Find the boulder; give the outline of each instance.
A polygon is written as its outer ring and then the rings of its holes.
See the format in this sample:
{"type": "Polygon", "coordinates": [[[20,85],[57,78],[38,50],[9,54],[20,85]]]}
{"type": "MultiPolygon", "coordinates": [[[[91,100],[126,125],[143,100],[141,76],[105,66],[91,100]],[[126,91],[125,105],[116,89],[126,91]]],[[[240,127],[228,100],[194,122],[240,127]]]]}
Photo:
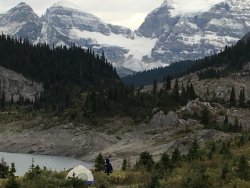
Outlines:
{"type": "Polygon", "coordinates": [[[200,117],[201,116],[201,112],[206,108],[208,109],[208,111],[214,115],[216,115],[218,113],[222,113],[222,111],[224,112],[225,110],[220,104],[216,103],[212,103],[212,104],[208,102],[202,102],[198,99],[191,101],[184,107],[182,108],[178,111],[178,114],[185,115],[189,115],[191,116],[195,115],[200,117]]]}
{"type": "Polygon", "coordinates": [[[150,126],[158,128],[166,128],[176,126],[178,127],[180,124],[180,122],[178,116],[175,112],[171,111],[166,115],[161,111],[159,112],[158,113],[154,115],[149,124],[150,126]]]}

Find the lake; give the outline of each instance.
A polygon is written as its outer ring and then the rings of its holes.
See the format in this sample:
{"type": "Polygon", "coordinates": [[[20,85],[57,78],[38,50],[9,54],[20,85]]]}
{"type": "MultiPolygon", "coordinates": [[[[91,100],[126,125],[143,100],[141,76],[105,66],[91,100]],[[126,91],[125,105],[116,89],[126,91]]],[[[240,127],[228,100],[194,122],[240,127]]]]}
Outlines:
{"type": "Polygon", "coordinates": [[[88,168],[92,168],[93,164],[75,159],[74,158],[64,157],[55,156],[41,155],[24,154],[0,152],[0,159],[4,159],[9,165],[13,162],[15,163],[16,170],[16,174],[17,176],[21,176],[25,174],[29,169],[31,165],[33,159],[35,165],[39,165],[41,167],[46,167],[49,169],[56,171],[60,171],[67,170],[76,166],[80,164],[88,168]]]}

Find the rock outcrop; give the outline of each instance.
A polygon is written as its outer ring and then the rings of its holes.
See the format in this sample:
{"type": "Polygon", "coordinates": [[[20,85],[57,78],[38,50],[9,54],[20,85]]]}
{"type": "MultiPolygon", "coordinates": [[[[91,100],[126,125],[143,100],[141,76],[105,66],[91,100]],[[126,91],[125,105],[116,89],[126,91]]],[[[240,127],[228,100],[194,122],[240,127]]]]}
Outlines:
{"type": "Polygon", "coordinates": [[[223,107],[220,104],[216,103],[212,103],[212,104],[208,102],[202,102],[198,99],[189,101],[187,105],[179,110],[180,115],[181,114],[193,116],[193,115],[200,116],[202,112],[206,107],[208,111],[214,115],[224,110],[225,111],[223,107]]]}
{"type": "Polygon", "coordinates": [[[177,127],[181,124],[180,123],[178,116],[175,112],[171,111],[166,115],[165,116],[164,112],[161,111],[159,112],[158,113],[154,115],[149,124],[151,126],[157,128],[166,128],[177,127]]]}
{"type": "Polygon", "coordinates": [[[28,99],[31,101],[35,101],[35,95],[39,96],[43,91],[43,89],[42,85],[26,78],[20,74],[2,67],[0,67],[0,86],[1,96],[3,91],[4,91],[5,95],[7,101],[10,101],[13,95],[13,100],[16,101],[18,100],[20,96],[24,97],[24,99],[28,99]]]}
{"type": "Polygon", "coordinates": [[[198,59],[218,52],[223,49],[226,45],[230,45],[234,44],[250,31],[249,17],[250,3],[248,0],[228,0],[222,1],[204,11],[185,13],[182,9],[183,4],[178,4],[178,1],[166,0],[161,6],[150,13],[138,30],[138,33],[146,37],[153,38],[157,38],[157,42],[150,55],[151,59],[158,60],[169,63],[183,60],[198,59]]]}

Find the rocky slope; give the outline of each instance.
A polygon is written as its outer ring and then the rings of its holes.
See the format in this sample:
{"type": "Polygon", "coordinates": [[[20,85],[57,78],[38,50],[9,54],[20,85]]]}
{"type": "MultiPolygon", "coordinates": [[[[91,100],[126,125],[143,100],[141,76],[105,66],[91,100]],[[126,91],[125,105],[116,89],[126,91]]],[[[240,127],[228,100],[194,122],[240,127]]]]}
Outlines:
{"type": "MultiPolygon", "coordinates": [[[[167,151],[170,155],[177,147],[183,154],[187,153],[188,149],[194,138],[198,138],[202,145],[212,141],[230,139],[238,134],[229,134],[214,130],[206,130],[200,125],[198,121],[193,119],[185,120],[181,118],[182,111],[178,111],[177,113],[173,112],[166,114],[159,112],[154,115],[151,121],[147,123],[141,123],[137,125],[129,118],[114,118],[107,123],[103,123],[102,126],[91,126],[86,124],[72,123],[68,122],[64,124],[59,118],[39,117],[33,118],[29,120],[20,120],[10,123],[1,123],[0,140],[0,150],[5,152],[28,153],[50,155],[68,156],[73,157],[87,161],[94,161],[95,157],[101,152],[106,156],[111,156],[112,163],[116,169],[120,169],[123,159],[128,159],[132,165],[135,163],[140,153],[146,151],[152,153],[155,159],[159,159],[162,153],[167,151]]],[[[205,105],[195,102],[190,104],[184,109],[198,109],[196,107],[203,108],[205,105]]],[[[216,110],[216,107],[211,107],[211,111],[216,110]]],[[[12,114],[7,115],[12,117],[12,114]]]]}
{"type": "Polygon", "coordinates": [[[211,7],[210,9],[195,13],[182,11],[183,7],[170,0],[165,0],[161,7],[155,10],[148,15],[144,22],[137,31],[140,35],[151,38],[157,38],[157,42],[152,51],[151,55],[154,61],[162,60],[160,61],[170,63],[176,61],[201,58],[218,52],[226,46],[234,44],[250,30],[250,23],[249,21],[250,17],[249,13],[250,7],[250,0],[242,0],[238,1],[234,0],[227,0],[219,2],[211,7]]]}
{"type": "MultiPolygon", "coordinates": [[[[132,74],[135,71],[140,71],[166,65],[175,61],[199,58],[220,51],[224,46],[233,44],[245,35],[250,29],[250,13],[250,4],[249,0],[228,0],[221,2],[221,0],[213,0],[206,9],[200,11],[194,10],[188,13],[180,11],[187,3],[176,5],[177,0],[165,0],[162,5],[147,16],[144,22],[136,32],[131,31],[130,29],[105,23],[97,17],[89,13],[78,10],[78,8],[64,1],[61,1],[48,8],[46,12],[42,17],[38,17],[34,12],[31,7],[24,3],[21,3],[7,12],[0,15],[0,32],[16,36],[28,37],[34,44],[41,42],[45,42],[52,46],[71,45],[74,43],[85,48],[90,47],[100,54],[103,49],[108,59],[117,69],[120,75],[132,74]]],[[[204,4],[209,3],[204,0],[204,4]]]]}
{"type": "MultiPolygon", "coordinates": [[[[52,117],[48,115],[31,117],[28,114],[27,117],[22,114],[8,113],[4,112],[0,113],[0,150],[7,152],[28,153],[50,155],[54,155],[69,156],[92,162],[101,151],[105,156],[111,155],[114,167],[120,169],[123,158],[129,159],[132,164],[137,160],[140,153],[144,151],[148,151],[153,154],[155,159],[159,159],[162,153],[167,151],[170,155],[177,147],[184,155],[187,151],[194,138],[198,139],[202,145],[212,141],[230,139],[239,135],[237,134],[220,132],[212,129],[205,129],[196,117],[202,117],[201,113],[206,107],[218,123],[223,123],[225,115],[227,114],[232,124],[237,117],[245,130],[250,129],[250,112],[248,109],[230,108],[226,108],[219,104],[214,102],[202,102],[198,99],[189,102],[186,106],[181,107],[174,112],[170,111],[167,115],[157,109],[153,110],[151,119],[141,123],[134,123],[131,119],[127,118],[115,117],[103,122],[101,126],[89,125],[85,123],[76,123],[64,120],[58,117],[52,117]]],[[[229,77],[217,79],[199,80],[196,74],[192,74],[179,78],[179,85],[192,83],[197,94],[208,101],[212,98],[215,97],[228,99],[231,87],[235,87],[237,96],[240,88],[245,87],[246,98],[250,97],[250,82],[247,63],[243,72],[233,74],[229,77]],[[207,89],[211,91],[207,97],[207,89]]],[[[152,86],[147,86],[145,90],[152,90],[152,86]]]]}
{"type": "Polygon", "coordinates": [[[7,101],[10,101],[12,96],[13,96],[13,100],[16,101],[18,100],[20,95],[25,99],[29,99],[31,101],[35,101],[35,97],[36,95],[38,96],[43,92],[43,88],[41,84],[35,82],[24,77],[20,74],[17,73],[13,71],[11,71],[2,67],[0,67],[0,88],[1,96],[3,91],[5,92],[5,96],[7,101]]]}

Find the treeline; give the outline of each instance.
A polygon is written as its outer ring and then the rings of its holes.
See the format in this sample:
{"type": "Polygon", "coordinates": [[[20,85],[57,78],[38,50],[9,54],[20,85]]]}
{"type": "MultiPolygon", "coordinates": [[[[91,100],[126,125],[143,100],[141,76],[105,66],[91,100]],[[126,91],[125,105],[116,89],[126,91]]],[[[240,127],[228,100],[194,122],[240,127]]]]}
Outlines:
{"type": "Polygon", "coordinates": [[[182,75],[186,73],[187,71],[194,63],[193,61],[184,61],[180,62],[174,63],[166,67],[162,67],[146,71],[142,72],[139,72],[133,75],[128,76],[124,78],[121,79],[128,85],[134,84],[136,86],[142,86],[152,84],[155,79],[156,79],[160,82],[164,80],[167,76],[171,76],[174,77],[182,75]]]}
{"type": "MultiPolygon", "coordinates": [[[[164,81],[167,86],[163,88],[159,88],[156,79],[151,92],[145,92],[143,88],[135,88],[135,85],[128,86],[119,80],[116,71],[107,61],[103,52],[101,56],[97,55],[90,49],[84,50],[73,45],[69,48],[64,47],[52,48],[44,44],[31,45],[28,40],[12,38],[2,34],[0,37],[0,66],[10,69],[22,74],[26,77],[43,84],[45,92],[40,95],[36,95],[34,101],[26,101],[24,97],[20,96],[17,102],[12,100],[8,103],[5,102],[5,92],[3,91],[0,97],[1,107],[2,111],[6,105],[13,105],[30,106],[32,110],[43,110],[47,112],[53,111],[58,113],[69,112],[67,114],[71,120],[95,119],[97,117],[128,116],[140,121],[144,120],[151,115],[153,109],[158,108],[166,112],[173,110],[182,105],[186,104],[187,101],[196,98],[194,89],[192,84],[186,87],[180,86],[176,79],[173,89],[171,83],[172,79],[169,77],[164,81]]],[[[181,70],[182,65],[179,63],[177,67],[181,70]]]]}
{"type": "MultiPolygon", "coordinates": [[[[104,53],[100,56],[96,54],[90,49],[85,50],[79,47],[73,45],[69,48],[64,47],[50,48],[45,44],[40,44],[34,45],[30,44],[28,40],[19,38],[12,38],[3,34],[0,37],[0,66],[1,66],[19,73],[30,79],[43,84],[45,91],[37,100],[36,107],[46,106],[56,108],[67,108],[71,103],[73,99],[82,92],[92,89],[108,88],[108,87],[112,86],[118,82],[120,82],[115,69],[112,66],[106,59],[104,53]]],[[[22,100],[18,101],[22,103],[22,100]]]]}
{"type": "Polygon", "coordinates": [[[212,67],[219,67],[225,65],[226,65],[226,71],[229,73],[233,71],[239,70],[243,68],[244,63],[249,62],[250,58],[250,42],[250,39],[240,40],[236,45],[229,47],[227,45],[223,51],[219,53],[205,58],[200,60],[196,61],[196,63],[191,67],[190,72],[193,72],[205,69],[212,67]]]}
{"type": "Polygon", "coordinates": [[[199,78],[199,80],[203,80],[208,79],[217,78],[217,79],[223,76],[224,75],[222,70],[218,70],[211,68],[204,70],[197,73],[197,74],[199,78]]]}
{"type": "Polygon", "coordinates": [[[227,75],[226,74],[242,69],[243,64],[250,61],[250,40],[246,38],[244,40],[240,40],[237,44],[231,47],[226,46],[224,50],[217,54],[203,58],[203,59],[190,61],[186,61],[174,63],[168,67],[163,68],[159,68],[147,71],[137,73],[133,75],[126,77],[122,79],[125,83],[130,84],[134,84],[138,86],[143,85],[147,85],[152,84],[154,79],[156,79],[160,81],[164,78],[168,76],[173,76],[175,77],[184,74],[204,70],[198,75],[200,79],[205,79],[216,78],[227,75]],[[221,71],[217,71],[213,68],[224,66],[225,64],[225,70],[221,71]],[[209,69],[205,71],[204,69],[209,69]]]}
{"type": "Polygon", "coordinates": [[[83,105],[83,113],[85,117],[89,117],[104,116],[104,117],[111,116],[128,116],[133,118],[137,121],[141,121],[152,115],[152,109],[158,109],[163,111],[166,113],[171,110],[175,110],[180,106],[184,105],[190,100],[194,100],[197,96],[194,88],[191,83],[184,88],[184,84],[180,85],[178,80],[175,80],[172,85],[173,80],[169,76],[164,82],[164,87],[159,87],[156,79],[150,91],[145,91],[143,87],[136,89],[133,86],[129,87],[123,84],[117,84],[112,88],[104,90],[98,91],[92,91],[88,92],[85,102],[83,105]]]}
{"type": "Polygon", "coordinates": [[[118,79],[115,69],[106,60],[104,53],[100,56],[96,54],[90,49],[85,50],[79,47],[72,45],[69,49],[65,46],[50,49],[48,45],[44,44],[39,44],[35,45],[30,44],[28,40],[11,38],[2,34],[0,37],[0,65],[14,71],[21,73],[26,77],[39,82],[43,82],[45,89],[50,88],[58,84],[62,83],[66,84],[69,83],[78,85],[82,88],[86,88],[98,86],[104,83],[107,84],[111,81],[118,79]]]}

